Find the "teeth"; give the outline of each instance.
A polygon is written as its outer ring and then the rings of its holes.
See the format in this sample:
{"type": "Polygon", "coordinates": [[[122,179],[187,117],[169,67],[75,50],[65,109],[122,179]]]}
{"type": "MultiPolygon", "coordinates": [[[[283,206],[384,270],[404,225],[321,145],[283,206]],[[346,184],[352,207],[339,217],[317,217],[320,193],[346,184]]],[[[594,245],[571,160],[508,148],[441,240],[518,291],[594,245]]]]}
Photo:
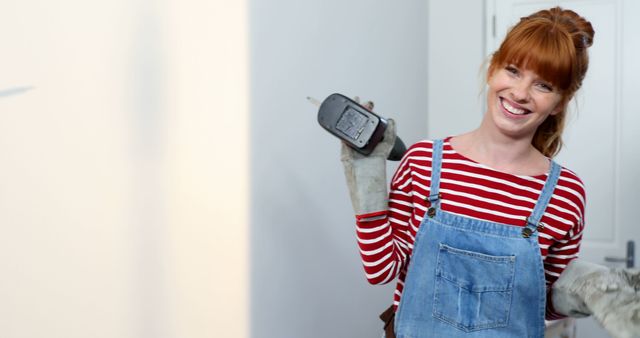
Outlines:
{"type": "Polygon", "coordinates": [[[512,106],[507,102],[504,99],[502,102],[505,109],[511,113],[517,115],[522,115],[526,113],[526,110],[522,109],[519,109],[512,106]]]}

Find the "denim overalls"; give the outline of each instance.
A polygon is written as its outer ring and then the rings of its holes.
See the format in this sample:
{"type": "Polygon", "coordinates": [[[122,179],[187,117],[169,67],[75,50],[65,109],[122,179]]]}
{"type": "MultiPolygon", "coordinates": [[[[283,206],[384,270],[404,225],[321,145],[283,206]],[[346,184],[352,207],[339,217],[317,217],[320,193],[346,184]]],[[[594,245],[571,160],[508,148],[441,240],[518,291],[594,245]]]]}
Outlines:
{"type": "Polygon", "coordinates": [[[429,201],[431,202],[418,231],[395,323],[395,331],[398,338],[453,338],[458,337],[489,338],[540,338],[544,337],[544,323],[546,296],[545,279],[537,232],[541,218],[554,190],[561,169],[559,165],[552,161],[549,175],[538,200],[524,227],[488,222],[447,213],[440,209],[439,186],[441,168],[443,141],[439,140],[434,143],[429,201]]]}

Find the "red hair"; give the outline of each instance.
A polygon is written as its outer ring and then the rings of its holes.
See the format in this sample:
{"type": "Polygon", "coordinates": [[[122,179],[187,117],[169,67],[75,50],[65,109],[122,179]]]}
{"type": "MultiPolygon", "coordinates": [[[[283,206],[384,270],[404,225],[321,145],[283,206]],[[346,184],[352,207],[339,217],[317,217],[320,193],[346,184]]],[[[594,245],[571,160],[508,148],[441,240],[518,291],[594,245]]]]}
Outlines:
{"type": "Polygon", "coordinates": [[[523,17],[508,33],[500,47],[492,56],[488,71],[488,77],[492,76],[496,70],[510,64],[533,71],[546,81],[550,82],[559,92],[562,96],[562,109],[558,114],[550,115],[538,128],[531,143],[546,156],[552,157],[558,153],[562,146],[561,136],[563,131],[566,114],[566,105],[580,87],[585,76],[588,66],[588,59],[587,48],[593,44],[594,31],[590,23],[573,11],[556,7],[550,9],[537,12],[527,17],[523,17]]]}

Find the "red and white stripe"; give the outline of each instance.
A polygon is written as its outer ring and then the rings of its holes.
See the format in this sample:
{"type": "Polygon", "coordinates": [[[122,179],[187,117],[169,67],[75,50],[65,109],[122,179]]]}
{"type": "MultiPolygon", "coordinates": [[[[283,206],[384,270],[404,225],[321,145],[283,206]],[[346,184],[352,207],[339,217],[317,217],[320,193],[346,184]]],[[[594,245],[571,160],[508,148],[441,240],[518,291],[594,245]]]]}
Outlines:
{"type": "MultiPolygon", "coordinates": [[[[394,301],[396,309],[401,298],[407,266],[417,231],[427,209],[425,197],[429,195],[431,171],[432,141],[422,141],[412,146],[405,155],[392,179],[389,200],[389,210],[370,214],[357,216],[357,237],[366,276],[371,284],[384,284],[398,278],[394,301]]],[[[533,209],[546,180],[546,175],[528,176],[508,174],[492,169],[468,159],[453,150],[447,139],[445,139],[440,184],[441,208],[447,212],[481,220],[523,226],[533,209]]],[[[547,287],[553,284],[571,260],[577,257],[582,236],[585,202],[585,188],[576,174],[566,168],[562,168],[557,186],[541,221],[546,226],[539,232],[539,243],[544,264],[547,287]]],[[[550,303],[547,312],[547,320],[560,318],[550,303]]]]}

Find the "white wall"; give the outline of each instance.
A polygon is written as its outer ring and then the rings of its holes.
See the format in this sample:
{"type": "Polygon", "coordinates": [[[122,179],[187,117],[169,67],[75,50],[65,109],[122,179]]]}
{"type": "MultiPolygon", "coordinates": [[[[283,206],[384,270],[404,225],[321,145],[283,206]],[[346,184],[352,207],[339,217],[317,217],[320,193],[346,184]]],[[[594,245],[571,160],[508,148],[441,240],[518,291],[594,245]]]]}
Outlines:
{"type": "Polygon", "coordinates": [[[428,65],[428,99],[427,103],[428,119],[428,134],[433,138],[439,138],[463,133],[474,129],[479,125],[484,109],[484,96],[481,92],[484,88],[485,81],[484,74],[485,53],[484,48],[484,1],[470,0],[452,0],[446,1],[430,0],[429,5],[428,30],[428,46],[429,50],[428,65]]]}
{"type": "MultiPolygon", "coordinates": [[[[129,148],[133,126],[127,122],[128,93],[135,90],[127,79],[130,68],[128,47],[134,38],[131,16],[125,11],[124,2],[88,3],[70,0],[53,3],[33,1],[16,2],[0,11],[0,52],[3,56],[0,73],[0,89],[26,85],[32,89],[19,95],[0,98],[0,234],[0,336],[9,338],[36,337],[132,337],[138,311],[134,280],[147,277],[138,274],[133,252],[141,241],[136,228],[141,225],[132,219],[131,214],[137,190],[131,183],[132,153],[129,148]],[[118,18],[121,25],[110,26],[118,18]]],[[[157,269],[149,267],[149,278],[156,274],[157,269]]]]}
{"type": "Polygon", "coordinates": [[[360,263],[355,236],[354,219],[339,159],[339,142],[319,127],[316,121],[317,109],[305,101],[307,95],[322,99],[334,92],[375,100],[377,112],[397,120],[400,135],[408,145],[432,135],[442,136],[467,130],[475,126],[480,117],[477,74],[482,60],[483,1],[407,1],[402,3],[383,1],[340,1],[304,2],[289,0],[251,1],[251,297],[251,336],[257,338],[378,337],[382,327],[377,315],[391,303],[394,285],[371,286],[367,283],[360,263]]]}
{"type": "Polygon", "coordinates": [[[0,98],[0,338],[79,338],[246,337],[248,333],[248,27],[246,2],[200,0],[109,0],[63,0],[54,2],[27,0],[8,3],[0,12],[0,94],[24,86],[31,89],[0,98]]]}

